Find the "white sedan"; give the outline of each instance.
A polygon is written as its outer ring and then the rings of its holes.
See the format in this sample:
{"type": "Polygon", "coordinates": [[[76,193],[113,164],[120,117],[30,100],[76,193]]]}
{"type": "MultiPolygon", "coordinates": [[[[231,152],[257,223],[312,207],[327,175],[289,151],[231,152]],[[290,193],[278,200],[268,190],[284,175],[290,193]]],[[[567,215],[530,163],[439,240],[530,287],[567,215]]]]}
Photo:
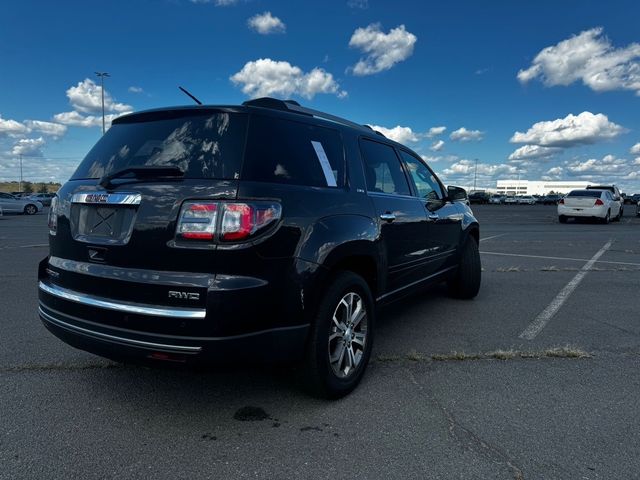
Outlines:
{"type": "Polygon", "coordinates": [[[519,204],[524,204],[535,205],[536,203],[536,199],[532,196],[522,196],[518,197],[517,202],[519,204]]]}
{"type": "Polygon", "coordinates": [[[615,199],[609,190],[583,190],[573,190],[559,201],[557,209],[559,222],[564,223],[570,218],[580,217],[597,219],[608,224],[610,220],[619,220],[621,216],[621,202],[615,199]]]}

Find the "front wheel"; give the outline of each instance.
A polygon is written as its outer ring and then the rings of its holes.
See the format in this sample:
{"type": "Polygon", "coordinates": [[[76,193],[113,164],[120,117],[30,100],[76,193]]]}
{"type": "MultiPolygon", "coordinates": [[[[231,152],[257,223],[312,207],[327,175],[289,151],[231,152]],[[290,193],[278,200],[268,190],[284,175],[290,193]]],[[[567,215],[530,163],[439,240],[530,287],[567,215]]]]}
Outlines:
{"type": "Polygon", "coordinates": [[[470,299],[475,297],[479,292],[481,281],[481,263],[477,241],[472,237],[468,237],[462,248],[458,267],[454,276],[448,282],[449,290],[453,297],[464,299],[470,299]]]}
{"type": "Polygon", "coordinates": [[[373,343],[374,323],[374,308],[372,295],[369,287],[362,277],[352,272],[339,272],[333,279],[332,283],[325,293],[319,305],[317,313],[311,328],[305,368],[306,382],[314,394],[327,398],[340,398],[351,392],[358,384],[362,378],[370,357],[373,343]]]}
{"type": "Polygon", "coordinates": [[[27,204],[24,209],[24,213],[28,215],[33,215],[37,213],[37,208],[36,206],[32,204],[27,204]]]}

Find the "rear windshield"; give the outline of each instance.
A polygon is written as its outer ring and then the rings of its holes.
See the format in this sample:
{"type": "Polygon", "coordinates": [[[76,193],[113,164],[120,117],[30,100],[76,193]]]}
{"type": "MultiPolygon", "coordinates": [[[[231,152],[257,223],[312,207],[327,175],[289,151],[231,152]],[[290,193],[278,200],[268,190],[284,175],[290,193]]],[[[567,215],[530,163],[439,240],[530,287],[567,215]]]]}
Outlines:
{"type": "Polygon", "coordinates": [[[600,198],[602,192],[598,190],[574,190],[567,195],[567,197],[585,197],[600,198]]]}
{"type": "Polygon", "coordinates": [[[150,121],[114,124],[87,155],[75,172],[71,179],[98,178],[129,167],[148,166],[167,166],[180,168],[184,173],[186,178],[238,179],[240,174],[247,122],[246,114],[209,111],[180,117],[150,121]]]}

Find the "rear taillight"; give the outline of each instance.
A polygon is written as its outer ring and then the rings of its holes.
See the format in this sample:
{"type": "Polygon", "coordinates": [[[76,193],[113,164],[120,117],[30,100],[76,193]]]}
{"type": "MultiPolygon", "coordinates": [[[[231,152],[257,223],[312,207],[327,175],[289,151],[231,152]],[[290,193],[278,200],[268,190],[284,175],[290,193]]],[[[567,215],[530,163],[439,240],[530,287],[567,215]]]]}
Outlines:
{"type": "Polygon", "coordinates": [[[195,240],[213,240],[216,231],[217,211],[217,203],[195,202],[186,202],[183,206],[180,215],[177,231],[177,236],[184,239],[195,240]]]}
{"type": "Polygon", "coordinates": [[[563,204],[565,203],[563,198],[561,198],[558,202],[558,204],[563,204]]]}
{"type": "Polygon", "coordinates": [[[281,206],[276,203],[212,202],[196,202],[190,201],[183,204],[180,214],[176,232],[177,239],[182,240],[216,241],[221,243],[242,241],[253,237],[261,233],[269,226],[281,218],[281,206]]]}
{"type": "Polygon", "coordinates": [[[596,199],[595,202],[594,206],[603,206],[604,204],[604,202],[600,199],[596,199]]]}
{"type": "Polygon", "coordinates": [[[48,226],[50,235],[56,235],[57,231],[57,218],[58,198],[53,196],[51,203],[50,208],[48,215],[48,226]]]}

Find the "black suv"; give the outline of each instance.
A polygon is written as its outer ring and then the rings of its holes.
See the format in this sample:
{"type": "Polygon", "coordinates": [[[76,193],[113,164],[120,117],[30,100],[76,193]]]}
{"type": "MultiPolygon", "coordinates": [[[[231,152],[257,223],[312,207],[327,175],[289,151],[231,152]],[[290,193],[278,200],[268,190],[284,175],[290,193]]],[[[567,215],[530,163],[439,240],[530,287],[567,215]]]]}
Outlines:
{"type": "Polygon", "coordinates": [[[246,102],[241,106],[198,106],[150,110],[120,117],[83,160],[69,181],[59,191],[49,214],[50,254],[39,266],[39,315],[47,328],[68,344],[115,360],[182,363],[304,360],[308,383],[324,396],[337,397],[350,392],[360,380],[370,357],[374,336],[376,306],[435,282],[446,281],[456,297],[473,298],[480,287],[479,225],[466,203],[466,191],[455,187],[446,188],[417,154],[367,127],[287,101],[265,98],[246,102]]]}

